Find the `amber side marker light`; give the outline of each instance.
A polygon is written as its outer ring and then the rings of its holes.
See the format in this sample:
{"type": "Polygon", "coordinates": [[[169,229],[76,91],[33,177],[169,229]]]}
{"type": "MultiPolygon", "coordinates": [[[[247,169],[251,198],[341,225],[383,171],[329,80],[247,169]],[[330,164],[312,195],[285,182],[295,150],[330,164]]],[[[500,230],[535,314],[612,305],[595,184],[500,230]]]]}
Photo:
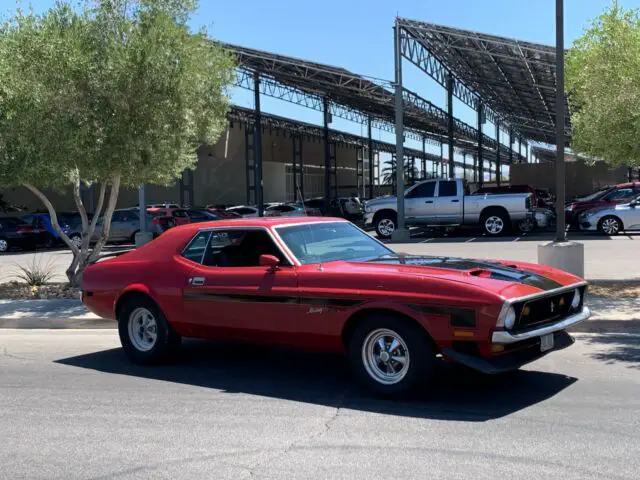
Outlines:
{"type": "Polygon", "coordinates": [[[522,312],[523,317],[524,316],[528,316],[530,314],[530,310],[531,311],[529,306],[525,306],[522,312]]]}
{"type": "Polygon", "coordinates": [[[493,344],[492,347],[492,353],[499,353],[504,351],[505,349],[504,345],[500,344],[493,344]]]}
{"type": "Polygon", "coordinates": [[[470,331],[460,330],[454,330],[453,333],[454,337],[472,337],[474,336],[474,332],[470,331]]]}

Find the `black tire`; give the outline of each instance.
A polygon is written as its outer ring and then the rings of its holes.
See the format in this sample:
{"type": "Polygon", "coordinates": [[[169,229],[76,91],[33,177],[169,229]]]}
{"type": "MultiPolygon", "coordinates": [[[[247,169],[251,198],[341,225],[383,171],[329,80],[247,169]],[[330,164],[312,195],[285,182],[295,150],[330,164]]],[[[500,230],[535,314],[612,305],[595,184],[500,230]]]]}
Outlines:
{"type": "Polygon", "coordinates": [[[56,244],[56,241],[52,234],[47,233],[43,244],[44,248],[49,249],[53,248],[56,244]]]}
{"type": "Polygon", "coordinates": [[[498,236],[503,235],[511,230],[511,223],[510,218],[507,212],[501,209],[490,209],[483,212],[481,218],[481,227],[488,236],[498,236]],[[495,227],[495,226],[501,224],[503,226],[500,228],[495,227]],[[492,218],[495,221],[488,223],[492,218]],[[492,229],[491,225],[494,226],[492,229]]]}
{"type": "Polygon", "coordinates": [[[136,231],[131,235],[130,240],[130,244],[136,245],[136,234],[140,232],[138,231],[136,231]]]}
{"type": "Polygon", "coordinates": [[[121,344],[128,358],[134,363],[144,365],[155,365],[165,363],[173,359],[181,342],[181,337],[175,332],[158,306],[149,298],[143,295],[137,295],[126,300],[119,310],[118,321],[118,327],[121,344]],[[130,334],[129,323],[134,321],[135,317],[142,309],[149,312],[154,318],[156,329],[156,339],[148,350],[144,350],[138,347],[138,341],[132,338],[130,334]]]}
{"type": "Polygon", "coordinates": [[[617,216],[609,215],[604,217],[599,221],[598,226],[598,231],[605,235],[613,236],[617,235],[623,231],[624,227],[621,220],[617,216]]]}
{"type": "Polygon", "coordinates": [[[378,237],[383,239],[387,239],[391,237],[393,232],[397,229],[397,215],[392,212],[385,212],[376,217],[374,224],[375,230],[378,237]],[[389,229],[390,226],[391,232],[389,229]]]}
{"type": "MultiPolygon", "coordinates": [[[[404,319],[390,315],[374,315],[361,321],[347,340],[347,350],[350,363],[355,376],[364,386],[378,395],[386,397],[402,397],[415,391],[420,387],[428,384],[436,366],[436,355],[429,341],[428,334],[419,327],[404,319]],[[404,351],[404,345],[408,353],[408,367],[403,376],[393,383],[386,383],[378,379],[368,359],[368,346],[376,336],[385,331],[390,331],[399,337],[405,345],[400,344],[400,350],[394,350],[398,353],[404,351]]],[[[401,368],[402,363],[395,363],[395,367],[401,368]]]]}

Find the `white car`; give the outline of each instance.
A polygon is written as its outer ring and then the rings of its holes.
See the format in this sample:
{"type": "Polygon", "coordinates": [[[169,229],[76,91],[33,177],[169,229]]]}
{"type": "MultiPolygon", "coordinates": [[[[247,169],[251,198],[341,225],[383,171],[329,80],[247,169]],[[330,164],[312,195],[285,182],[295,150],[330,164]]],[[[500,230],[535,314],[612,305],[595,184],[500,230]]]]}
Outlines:
{"type": "Polygon", "coordinates": [[[579,215],[579,224],[582,231],[598,231],[607,235],[616,235],[621,232],[626,231],[640,230],[640,196],[637,196],[628,203],[613,205],[606,207],[589,210],[584,212],[579,215]]]}
{"type": "Polygon", "coordinates": [[[280,204],[269,207],[265,209],[264,216],[321,216],[321,211],[318,209],[306,207],[299,203],[290,203],[286,204],[280,204]]]}
{"type": "Polygon", "coordinates": [[[228,207],[225,211],[237,214],[244,218],[252,218],[260,216],[258,210],[256,207],[248,206],[241,205],[241,206],[228,207]]]}

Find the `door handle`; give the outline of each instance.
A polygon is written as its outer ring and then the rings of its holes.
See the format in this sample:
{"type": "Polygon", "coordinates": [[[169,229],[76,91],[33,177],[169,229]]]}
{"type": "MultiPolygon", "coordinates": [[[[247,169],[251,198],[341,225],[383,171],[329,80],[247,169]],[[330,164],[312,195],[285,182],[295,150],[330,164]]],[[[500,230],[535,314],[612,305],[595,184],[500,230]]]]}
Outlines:
{"type": "Polygon", "coordinates": [[[425,204],[432,204],[433,202],[432,200],[429,200],[425,201],[425,204]]]}
{"type": "Polygon", "coordinates": [[[450,201],[453,203],[457,203],[461,200],[457,199],[455,199],[450,201]]]}
{"type": "Polygon", "coordinates": [[[190,285],[195,286],[203,286],[205,283],[205,278],[203,277],[190,277],[188,281],[190,285]]]}

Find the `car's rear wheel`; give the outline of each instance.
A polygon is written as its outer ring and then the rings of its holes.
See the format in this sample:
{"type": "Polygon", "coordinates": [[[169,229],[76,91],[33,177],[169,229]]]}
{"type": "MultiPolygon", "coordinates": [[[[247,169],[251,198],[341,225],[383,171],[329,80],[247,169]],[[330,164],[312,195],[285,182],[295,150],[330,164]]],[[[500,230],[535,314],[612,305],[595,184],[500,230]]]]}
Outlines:
{"type": "Polygon", "coordinates": [[[619,234],[623,230],[623,226],[621,220],[614,216],[606,216],[600,220],[598,226],[598,230],[603,234],[612,236],[619,234]]]}
{"type": "Polygon", "coordinates": [[[511,227],[509,216],[506,212],[500,209],[493,209],[483,213],[481,220],[482,227],[485,233],[490,236],[498,236],[507,232],[511,227]]]}
{"type": "Polygon", "coordinates": [[[397,227],[397,218],[395,214],[391,213],[384,213],[377,217],[375,224],[375,229],[378,237],[385,239],[390,238],[397,227]]]}
{"type": "Polygon", "coordinates": [[[5,238],[0,238],[0,253],[4,253],[8,251],[9,249],[9,244],[8,240],[4,239],[5,238]]]}
{"type": "Polygon", "coordinates": [[[375,393],[385,396],[399,396],[407,394],[428,382],[435,366],[435,356],[426,334],[422,329],[403,319],[392,316],[376,315],[362,321],[357,325],[348,341],[348,355],[353,370],[360,382],[375,393]]]}
{"type": "Polygon", "coordinates": [[[125,302],[119,311],[118,320],[119,335],[123,349],[131,361],[135,363],[149,365],[164,363],[174,355],[182,339],[173,329],[157,305],[147,297],[140,295],[136,295],[125,302]]]}

